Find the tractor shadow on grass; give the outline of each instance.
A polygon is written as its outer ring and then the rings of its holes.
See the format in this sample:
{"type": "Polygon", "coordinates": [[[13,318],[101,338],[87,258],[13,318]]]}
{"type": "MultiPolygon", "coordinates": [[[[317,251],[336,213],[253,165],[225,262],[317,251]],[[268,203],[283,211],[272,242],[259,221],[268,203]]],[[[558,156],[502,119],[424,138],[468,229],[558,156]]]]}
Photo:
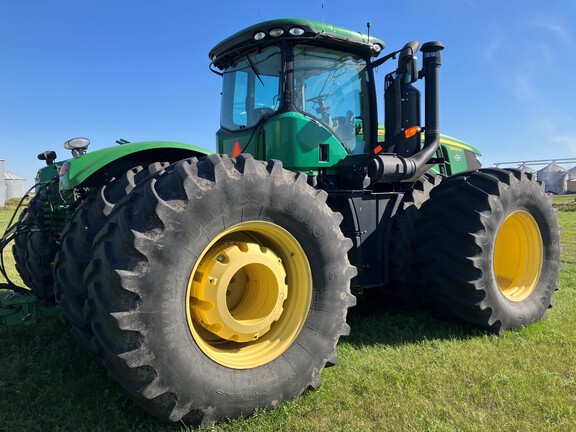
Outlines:
{"type": "Polygon", "coordinates": [[[368,346],[379,344],[390,346],[396,346],[434,340],[465,340],[485,336],[487,332],[465,324],[441,319],[424,310],[403,310],[373,303],[361,293],[355,293],[357,300],[357,305],[349,310],[347,321],[351,328],[350,336],[344,340],[354,346],[368,346]]]}
{"type": "Polygon", "coordinates": [[[34,325],[0,328],[0,362],[4,365],[0,369],[0,431],[122,431],[181,431],[181,425],[163,422],[147,414],[127,398],[118,384],[108,377],[104,368],[91,359],[89,355],[73,341],[68,332],[69,328],[56,317],[49,317],[34,325]]]}

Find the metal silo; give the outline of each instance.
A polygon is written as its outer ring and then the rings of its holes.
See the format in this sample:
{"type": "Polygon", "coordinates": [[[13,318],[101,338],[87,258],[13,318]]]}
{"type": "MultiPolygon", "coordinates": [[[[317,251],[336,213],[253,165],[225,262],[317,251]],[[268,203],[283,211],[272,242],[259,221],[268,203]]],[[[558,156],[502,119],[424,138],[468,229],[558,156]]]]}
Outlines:
{"type": "Polygon", "coordinates": [[[537,171],[534,169],[530,167],[525,164],[521,164],[518,168],[519,170],[533,175],[534,179],[537,179],[537,171]]]}
{"type": "Polygon", "coordinates": [[[6,198],[6,200],[13,198],[21,198],[25,194],[26,190],[26,180],[8,171],[5,171],[6,198]]]}
{"type": "Polygon", "coordinates": [[[574,193],[576,193],[576,166],[574,166],[568,171],[567,192],[574,193]]]}
{"type": "Polygon", "coordinates": [[[6,194],[5,177],[4,166],[5,160],[1,158],[0,159],[0,207],[4,206],[5,204],[6,198],[6,194]]]}
{"type": "Polygon", "coordinates": [[[545,186],[545,191],[557,194],[562,194],[566,192],[567,188],[567,175],[568,173],[566,169],[554,163],[551,163],[544,168],[538,171],[537,176],[538,176],[538,180],[543,182],[545,186]]]}

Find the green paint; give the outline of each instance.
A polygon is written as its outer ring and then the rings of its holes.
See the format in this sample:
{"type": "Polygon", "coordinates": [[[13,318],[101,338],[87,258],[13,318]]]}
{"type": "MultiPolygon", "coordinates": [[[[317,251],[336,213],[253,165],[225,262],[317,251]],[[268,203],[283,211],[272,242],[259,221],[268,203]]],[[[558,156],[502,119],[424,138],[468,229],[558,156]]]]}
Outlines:
{"type": "Polygon", "coordinates": [[[348,154],[340,142],[324,125],[319,122],[310,121],[310,118],[301,113],[295,112],[288,112],[277,115],[254,130],[245,130],[238,133],[229,133],[222,129],[217,133],[218,147],[218,153],[232,155],[236,141],[241,149],[259,159],[274,159],[281,160],[285,168],[296,171],[309,172],[315,172],[319,169],[333,166],[348,154]]]}
{"type": "Polygon", "coordinates": [[[14,292],[4,292],[0,294],[0,325],[11,325],[34,324],[44,317],[59,315],[61,311],[60,307],[56,306],[50,307],[46,307],[42,306],[39,299],[34,295],[27,295],[14,292]]]}
{"type": "Polygon", "coordinates": [[[35,180],[35,185],[42,185],[51,180],[58,177],[58,173],[59,167],[63,162],[57,162],[54,164],[45,166],[38,170],[35,180]]]}
{"type": "Polygon", "coordinates": [[[194,146],[182,143],[163,141],[152,141],[120,145],[91,152],[76,158],[65,161],[60,170],[60,190],[69,190],[79,186],[92,175],[113,162],[123,159],[134,160],[134,165],[138,165],[143,160],[153,161],[170,160],[169,152],[175,150],[179,150],[178,154],[187,154],[188,157],[197,156],[203,156],[211,153],[210,151],[194,146]],[[157,155],[157,159],[150,159],[146,154],[153,153],[157,155]],[[167,155],[163,157],[163,153],[167,155]]]}

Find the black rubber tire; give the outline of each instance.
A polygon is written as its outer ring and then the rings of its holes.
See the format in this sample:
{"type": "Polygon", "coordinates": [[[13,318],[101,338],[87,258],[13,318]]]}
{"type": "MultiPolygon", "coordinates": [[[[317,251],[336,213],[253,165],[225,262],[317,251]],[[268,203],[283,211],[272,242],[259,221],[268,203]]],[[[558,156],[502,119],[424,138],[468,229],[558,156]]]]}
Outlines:
{"type": "Polygon", "coordinates": [[[413,244],[416,238],[416,225],[421,215],[421,207],[429,199],[432,189],[439,185],[443,176],[427,173],[414,183],[413,187],[405,193],[398,209],[392,220],[389,245],[389,283],[382,287],[367,289],[366,294],[372,303],[401,310],[414,310],[420,306],[420,294],[417,273],[414,265],[415,259],[413,244]]]}
{"type": "Polygon", "coordinates": [[[518,170],[494,168],[462,173],[449,178],[431,192],[431,197],[422,208],[421,223],[417,226],[419,274],[429,302],[439,315],[466,322],[494,333],[517,328],[540,320],[552,304],[554,293],[558,286],[559,258],[561,248],[557,214],[543,188],[531,175],[518,170]],[[496,269],[501,262],[501,257],[515,257],[516,251],[527,252],[527,259],[520,265],[508,265],[506,273],[515,273],[508,280],[521,276],[529,278],[528,283],[514,285],[523,296],[506,295],[501,285],[507,283],[502,278],[502,271],[496,269]],[[518,220],[524,221],[525,226],[513,232],[518,240],[502,237],[508,231],[502,226],[518,220]],[[524,285],[533,288],[522,291],[524,285]],[[515,250],[508,249],[514,244],[515,250]]]}
{"type": "Polygon", "coordinates": [[[87,294],[84,282],[84,272],[92,258],[92,245],[94,238],[98,232],[105,224],[108,217],[117,203],[129,193],[136,185],[150,175],[167,167],[169,162],[156,162],[147,167],[137,166],[127,171],[119,178],[114,178],[97,190],[95,194],[90,196],[78,207],[73,218],[63,231],[61,238],[61,249],[56,256],[54,267],[57,278],[54,289],[58,303],[61,306],[64,320],[72,327],[71,334],[75,341],[89,351],[92,355],[97,355],[97,348],[92,342],[93,334],[89,324],[84,315],[83,309],[87,294]]]}
{"type": "Polygon", "coordinates": [[[59,248],[59,246],[52,234],[44,231],[31,231],[28,235],[27,241],[26,258],[26,268],[29,275],[31,284],[30,287],[33,293],[36,294],[43,304],[51,306],[55,304],[54,285],[54,280],[52,272],[52,264],[59,248]]]}
{"type": "Polygon", "coordinates": [[[256,408],[270,408],[282,401],[295,398],[308,388],[318,388],[323,367],[336,363],[336,345],[340,337],[349,333],[346,317],[348,308],[356,303],[350,291],[350,280],[357,273],[346,257],[352,242],[343,236],[339,228],[342,217],[326,205],[327,194],[307,185],[307,175],[285,171],[279,161],[261,162],[242,154],[235,160],[221,155],[211,155],[199,160],[194,158],[178,162],[159,175],[137,187],[118,207],[95,241],[93,260],[86,273],[89,296],[86,307],[93,330],[105,356],[103,364],[136,403],[155,416],[172,421],[183,418],[195,424],[206,426],[224,418],[250,415],[256,408]],[[242,369],[225,366],[204,353],[192,333],[187,320],[187,285],[197,262],[214,239],[242,223],[270,223],[285,230],[299,242],[309,261],[311,276],[311,303],[301,329],[288,349],[266,364],[242,369]]]}
{"type": "Polygon", "coordinates": [[[18,223],[19,227],[13,242],[12,251],[15,262],[15,266],[18,273],[24,284],[30,287],[32,284],[31,279],[26,267],[26,247],[30,220],[28,212],[28,208],[24,208],[19,216],[18,223]]]}
{"type": "Polygon", "coordinates": [[[19,218],[21,225],[19,231],[24,232],[15,238],[13,250],[17,270],[22,280],[40,300],[45,305],[50,306],[55,304],[54,285],[52,270],[52,263],[59,248],[59,244],[56,238],[50,233],[43,230],[43,201],[47,192],[43,191],[31,200],[27,209],[22,212],[19,218]]]}

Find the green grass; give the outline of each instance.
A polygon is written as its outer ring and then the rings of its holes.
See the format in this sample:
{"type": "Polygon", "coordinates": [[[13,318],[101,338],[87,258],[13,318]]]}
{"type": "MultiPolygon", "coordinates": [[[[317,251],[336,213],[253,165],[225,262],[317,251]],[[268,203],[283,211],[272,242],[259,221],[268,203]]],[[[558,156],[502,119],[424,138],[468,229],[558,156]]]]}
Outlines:
{"type": "MultiPolygon", "coordinates": [[[[12,253],[12,245],[10,244],[4,251],[3,257],[9,279],[14,283],[22,286],[22,282],[14,266],[14,261],[12,253]]],[[[5,207],[0,207],[0,234],[3,234],[11,219],[18,203],[10,199],[5,207]]],[[[5,278],[0,273],[0,283],[6,282],[5,278]]],[[[17,221],[17,217],[15,217],[13,222],[17,221]]]]}
{"type": "MultiPolygon", "coordinates": [[[[576,212],[561,211],[558,216],[563,229],[562,271],[555,306],[544,320],[519,331],[493,336],[452,323],[438,320],[426,314],[400,314],[375,310],[360,298],[358,306],[350,311],[351,335],[338,345],[339,364],[323,372],[323,385],[318,391],[305,393],[297,402],[282,403],[275,411],[257,413],[251,417],[218,425],[213,429],[219,431],[470,431],[519,430],[542,431],[574,431],[576,427],[576,256],[576,212]]],[[[166,424],[147,415],[125,397],[120,387],[70,339],[65,325],[54,317],[33,326],[0,329],[0,431],[192,431],[186,424],[166,424]]],[[[0,210],[0,225],[8,219],[0,210]]]]}
{"type": "Polygon", "coordinates": [[[565,195],[558,195],[554,196],[554,206],[561,211],[576,211],[576,194],[567,194],[565,195]]]}

